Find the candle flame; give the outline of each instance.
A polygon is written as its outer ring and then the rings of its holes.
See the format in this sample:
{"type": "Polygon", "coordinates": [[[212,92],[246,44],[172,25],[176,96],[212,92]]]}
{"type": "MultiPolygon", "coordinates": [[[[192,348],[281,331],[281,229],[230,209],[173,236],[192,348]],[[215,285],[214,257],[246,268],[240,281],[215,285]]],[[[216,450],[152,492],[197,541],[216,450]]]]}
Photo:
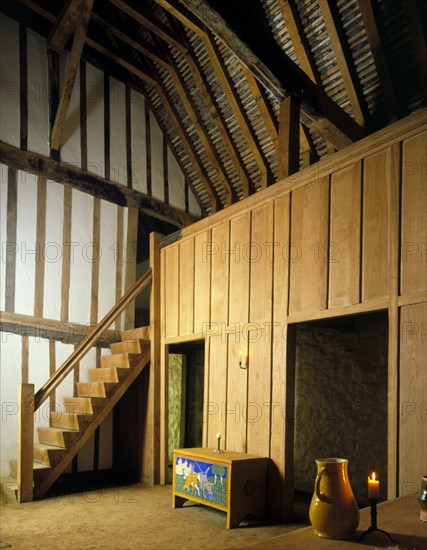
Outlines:
{"type": "Polygon", "coordinates": [[[374,482],[376,479],[376,474],[374,471],[371,475],[371,478],[374,482]]]}

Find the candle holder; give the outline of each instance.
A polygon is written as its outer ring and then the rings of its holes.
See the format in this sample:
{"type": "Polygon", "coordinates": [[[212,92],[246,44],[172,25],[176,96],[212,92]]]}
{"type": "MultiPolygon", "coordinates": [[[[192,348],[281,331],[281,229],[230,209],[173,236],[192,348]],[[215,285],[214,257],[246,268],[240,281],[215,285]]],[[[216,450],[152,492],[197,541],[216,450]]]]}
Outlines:
{"type": "Polygon", "coordinates": [[[387,536],[392,542],[397,542],[397,539],[393,539],[390,534],[384,530],[377,528],[377,503],[380,499],[379,497],[377,498],[369,498],[370,503],[370,507],[371,523],[370,527],[366,530],[357,538],[357,542],[361,542],[366,535],[376,531],[380,532],[387,536]]]}
{"type": "Polygon", "coordinates": [[[225,452],[220,448],[221,437],[217,438],[217,449],[214,449],[214,452],[221,454],[225,452]]]}

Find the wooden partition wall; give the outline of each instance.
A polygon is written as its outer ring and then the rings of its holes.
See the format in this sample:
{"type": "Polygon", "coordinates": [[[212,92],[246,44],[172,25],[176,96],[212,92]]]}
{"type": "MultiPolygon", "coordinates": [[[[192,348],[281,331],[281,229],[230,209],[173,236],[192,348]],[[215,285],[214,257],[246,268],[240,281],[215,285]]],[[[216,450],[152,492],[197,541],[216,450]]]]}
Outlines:
{"type": "MultiPolygon", "coordinates": [[[[168,344],[204,338],[206,348],[203,443],[214,448],[216,431],[222,432],[227,449],[270,457],[269,502],[273,514],[285,518],[291,507],[293,480],[293,358],[287,356],[288,343],[294,336],[293,323],[387,309],[389,318],[388,389],[388,498],[417,490],[421,476],[427,472],[426,410],[427,394],[426,340],[427,310],[426,296],[427,190],[427,111],[423,110],[300,172],[275,185],[183,230],[180,240],[162,249],[162,328],[163,420],[167,417],[165,370],[168,344]],[[247,369],[239,367],[239,354],[247,358],[247,369]]],[[[163,458],[166,432],[163,424],[163,458]]]]}

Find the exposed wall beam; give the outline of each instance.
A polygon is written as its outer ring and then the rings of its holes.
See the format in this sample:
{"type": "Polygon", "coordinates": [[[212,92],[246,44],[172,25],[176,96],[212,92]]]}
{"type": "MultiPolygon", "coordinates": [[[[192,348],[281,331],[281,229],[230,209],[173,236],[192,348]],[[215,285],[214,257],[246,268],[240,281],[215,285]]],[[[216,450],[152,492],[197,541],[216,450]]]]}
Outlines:
{"type": "Polygon", "coordinates": [[[105,179],[76,167],[35,153],[21,150],[4,142],[0,141],[0,161],[14,169],[23,170],[60,183],[69,184],[74,187],[93,196],[124,206],[137,208],[151,217],[158,219],[179,227],[183,227],[196,221],[195,217],[178,209],[165,204],[158,200],[107,179],[105,179]]]}
{"type": "Polygon", "coordinates": [[[47,41],[48,48],[60,53],[64,50],[69,37],[73,34],[80,16],[83,0],[67,0],[64,4],[49,34],[47,41]]]}
{"type": "Polygon", "coordinates": [[[79,67],[82,52],[85,40],[93,3],[94,0],[82,0],[80,6],[79,15],[73,41],[72,47],[59,103],[58,109],[56,114],[51,136],[51,147],[55,150],[59,149],[64,124],[67,114],[73,88],[77,71],[79,67]]]}
{"type": "Polygon", "coordinates": [[[336,0],[318,0],[320,8],[329,38],[334,51],[340,73],[343,79],[355,119],[362,126],[366,124],[369,114],[356,70],[351,52],[348,45],[338,8],[337,9],[336,0]]]}
{"type": "Polygon", "coordinates": [[[281,101],[280,107],[279,132],[279,144],[278,151],[279,157],[278,170],[278,174],[277,178],[279,181],[291,175],[299,170],[300,134],[300,125],[299,118],[300,106],[299,101],[295,98],[290,96],[281,101]]]}
{"type": "Polygon", "coordinates": [[[359,125],[308,78],[302,70],[288,58],[272,36],[260,4],[251,0],[247,0],[244,19],[242,15],[241,6],[234,2],[210,1],[215,10],[204,0],[186,0],[180,3],[175,0],[155,0],[179,19],[186,21],[186,25],[193,29],[197,27],[208,27],[241,59],[261,82],[280,100],[287,95],[301,96],[301,109],[304,125],[312,127],[338,148],[344,147],[366,135],[364,129],[359,125]]]}

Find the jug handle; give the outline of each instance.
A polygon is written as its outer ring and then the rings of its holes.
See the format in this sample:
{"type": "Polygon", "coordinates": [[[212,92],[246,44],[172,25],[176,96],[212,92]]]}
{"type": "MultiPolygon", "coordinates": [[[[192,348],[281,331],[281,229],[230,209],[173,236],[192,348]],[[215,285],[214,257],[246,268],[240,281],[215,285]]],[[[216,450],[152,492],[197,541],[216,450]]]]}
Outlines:
{"type": "Polygon", "coordinates": [[[323,467],[318,474],[316,478],[315,485],[315,491],[316,497],[320,500],[324,502],[328,502],[329,503],[334,502],[334,499],[332,499],[328,497],[320,491],[320,483],[322,475],[325,473],[326,469],[323,467]]]}

